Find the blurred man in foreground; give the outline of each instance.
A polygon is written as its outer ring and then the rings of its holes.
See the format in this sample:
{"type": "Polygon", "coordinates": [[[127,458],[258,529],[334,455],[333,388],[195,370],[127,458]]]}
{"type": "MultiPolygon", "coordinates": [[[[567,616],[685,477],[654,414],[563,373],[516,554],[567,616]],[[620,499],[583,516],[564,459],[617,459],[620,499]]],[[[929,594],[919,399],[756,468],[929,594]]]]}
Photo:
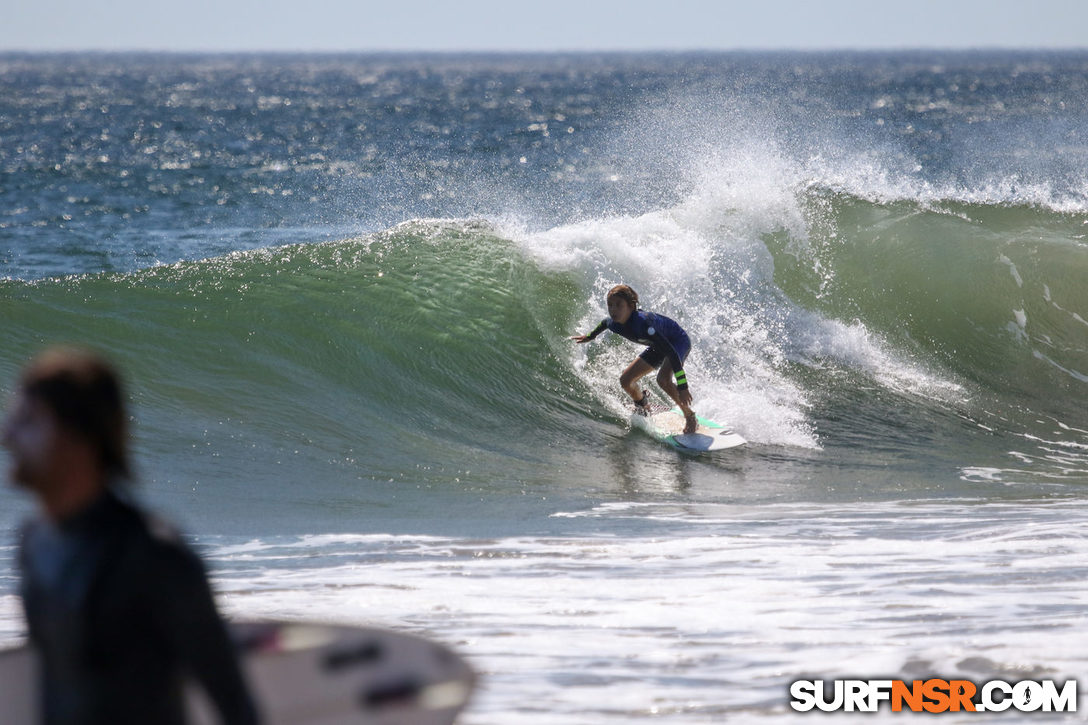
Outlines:
{"type": "Polygon", "coordinates": [[[186,721],[182,689],[185,675],[200,681],[225,723],[254,723],[257,718],[226,629],[218,615],[201,561],[169,526],[147,515],[130,500],[127,418],[119,376],[97,356],[82,351],[54,349],[33,360],[24,371],[2,430],[2,442],[11,454],[12,482],[34,494],[40,513],[21,528],[19,560],[22,598],[31,642],[40,655],[39,706],[45,723],[174,724],[186,721]]]}

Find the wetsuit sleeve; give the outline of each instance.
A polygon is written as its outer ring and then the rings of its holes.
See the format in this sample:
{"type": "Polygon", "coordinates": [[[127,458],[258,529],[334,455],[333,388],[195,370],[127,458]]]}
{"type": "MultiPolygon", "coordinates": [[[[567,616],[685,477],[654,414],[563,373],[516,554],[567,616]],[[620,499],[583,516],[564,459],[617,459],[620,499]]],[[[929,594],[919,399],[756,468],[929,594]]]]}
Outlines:
{"type": "Polygon", "coordinates": [[[655,330],[653,335],[649,338],[653,347],[665,353],[672,366],[676,383],[678,389],[682,390],[686,390],[688,386],[686,374],[683,369],[683,362],[679,355],[669,340],[659,331],[655,330]]]}
{"type": "Polygon", "coordinates": [[[159,584],[160,605],[165,633],[195,679],[201,684],[220,713],[223,724],[251,725],[259,721],[256,708],[245,683],[236,652],[225,624],[218,615],[202,562],[195,553],[180,544],[165,547],[160,557],[159,584]]]}
{"type": "Polygon", "coordinates": [[[593,340],[608,328],[609,319],[605,318],[600,322],[596,328],[587,335],[588,340],[593,340]]]}

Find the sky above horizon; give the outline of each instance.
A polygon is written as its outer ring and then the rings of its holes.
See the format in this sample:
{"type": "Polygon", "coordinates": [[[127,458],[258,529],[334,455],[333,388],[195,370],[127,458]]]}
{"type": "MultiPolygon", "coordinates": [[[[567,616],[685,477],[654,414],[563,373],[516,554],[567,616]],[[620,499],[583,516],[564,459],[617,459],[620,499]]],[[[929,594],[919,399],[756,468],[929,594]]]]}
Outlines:
{"type": "Polygon", "coordinates": [[[353,52],[380,51],[511,51],[835,49],[964,48],[1088,48],[1088,3],[1084,0],[915,0],[895,3],[876,0],[765,0],[757,3],[728,0],[653,0],[551,0],[547,3],[521,3],[514,0],[460,0],[456,2],[341,0],[194,0],[168,4],[159,0],[111,0],[107,4],[68,0],[22,0],[6,7],[0,29],[0,51],[50,51],[83,50],[353,52]]]}

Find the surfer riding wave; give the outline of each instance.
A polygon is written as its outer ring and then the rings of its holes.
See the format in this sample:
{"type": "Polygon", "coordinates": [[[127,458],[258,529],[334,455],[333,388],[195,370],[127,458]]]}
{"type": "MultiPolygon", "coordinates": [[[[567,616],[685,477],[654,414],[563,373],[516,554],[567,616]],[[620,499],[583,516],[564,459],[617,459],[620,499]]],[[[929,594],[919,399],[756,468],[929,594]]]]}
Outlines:
{"type": "Polygon", "coordinates": [[[588,335],[576,335],[569,338],[580,344],[591,341],[607,329],[631,341],[649,346],[621,373],[620,386],[630,395],[636,406],[636,412],[647,415],[649,406],[649,393],[637,384],[641,378],[658,368],[657,384],[680,408],[685,418],[684,433],[693,433],[698,425],[696,415],[691,407],[692,399],[683,365],[691,347],[690,339],[682,327],[670,317],[640,309],[638,295],[630,286],[621,284],[612,288],[605,298],[610,317],[603,319],[588,335]]]}

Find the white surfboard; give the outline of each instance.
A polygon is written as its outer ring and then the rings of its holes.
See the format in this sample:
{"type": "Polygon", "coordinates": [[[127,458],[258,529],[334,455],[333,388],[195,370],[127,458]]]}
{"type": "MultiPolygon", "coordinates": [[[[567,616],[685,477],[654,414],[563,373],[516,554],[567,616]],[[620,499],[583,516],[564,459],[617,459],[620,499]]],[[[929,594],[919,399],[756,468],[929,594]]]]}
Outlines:
{"type": "MultiPolygon", "coordinates": [[[[421,637],[375,628],[332,626],[297,623],[249,623],[231,623],[231,632],[238,645],[247,679],[264,723],[271,725],[336,725],[349,723],[371,725],[451,725],[465,706],[474,687],[475,676],[468,663],[448,648],[421,637]]],[[[34,700],[33,653],[28,646],[0,652],[0,705],[6,725],[30,725],[38,721],[34,700]]],[[[220,722],[211,703],[196,685],[186,688],[191,723],[204,725],[220,722]]]]}
{"type": "Polygon", "coordinates": [[[685,418],[677,408],[667,410],[651,410],[651,414],[647,416],[636,413],[631,416],[631,425],[645,431],[656,439],[680,450],[691,452],[710,452],[738,447],[748,443],[744,438],[725,425],[702,417],[697,416],[698,425],[694,433],[684,434],[685,418]]]}

